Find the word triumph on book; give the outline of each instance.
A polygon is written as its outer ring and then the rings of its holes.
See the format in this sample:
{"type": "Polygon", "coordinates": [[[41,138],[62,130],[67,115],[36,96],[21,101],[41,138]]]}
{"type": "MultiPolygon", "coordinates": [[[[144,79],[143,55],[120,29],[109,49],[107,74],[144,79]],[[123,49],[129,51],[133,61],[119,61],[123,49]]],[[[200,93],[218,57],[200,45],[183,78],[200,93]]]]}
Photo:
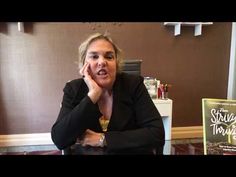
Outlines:
{"type": "Polygon", "coordinates": [[[210,120],[212,121],[210,122],[212,123],[209,125],[213,127],[212,131],[213,135],[222,134],[223,136],[228,135],[229,137],[229,135],[233,136],[233,139],[236,140],[236,115],[233,113],[229,113],[229,111],[228,110],[223,108],[217,109],[213,108],[215,109],[211,109],[211,114],[212,116],[210,120]]]}

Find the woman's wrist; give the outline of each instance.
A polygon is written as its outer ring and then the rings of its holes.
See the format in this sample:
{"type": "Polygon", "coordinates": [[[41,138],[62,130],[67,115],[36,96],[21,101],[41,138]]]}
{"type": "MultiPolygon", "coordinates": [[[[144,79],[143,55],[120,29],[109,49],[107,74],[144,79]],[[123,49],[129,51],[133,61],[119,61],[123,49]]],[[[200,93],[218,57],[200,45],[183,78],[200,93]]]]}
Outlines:
{"type": "Polygon", "coordinates": [[[95,104],[98,100],[99,99],[98,95],[94,92],[88,92],[88,95],[93,103],[95,104]]]}
{"type": "Polygon", "coordinates": [[[97,102],[99,99],[101,95],[101,92],[99,91],[89,91],[88,93],[88,97],[89,96],[91,100],[94,104],[97,103],[97,102]]]}
{"type": "Polygon", "coordinates": [[[104,133],[100,133],[99,146],[103,147],[106,146],[105,134],[104,133]]]}

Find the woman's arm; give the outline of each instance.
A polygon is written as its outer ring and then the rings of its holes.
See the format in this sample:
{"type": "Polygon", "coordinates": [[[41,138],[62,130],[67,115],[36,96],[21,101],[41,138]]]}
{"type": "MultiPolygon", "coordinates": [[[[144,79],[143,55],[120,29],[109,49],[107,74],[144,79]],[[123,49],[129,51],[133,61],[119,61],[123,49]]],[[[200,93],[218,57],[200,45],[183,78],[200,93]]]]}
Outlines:
{"type": "MultiPolygon", "coordinates": [[[[79,88],[71,88],[76,86],[75,85],[74,83],[68,82],[70,83],[67,83],[64,89],[64,93],[60,111],[57,120],[53,126],[51,132],[52,139],[55,144],[59,149],[63,149],[75,143],[78,137],[82,135],[88,127],[93,127],[94,122],[101,116],[101,114],[96,103],[95,105],[87,95],[85,92],[84,97],[83,97],[75,102],[76,92],[76,90],[80,91],[79,88]]],[[[79,93],[82,94],[84,93],[79,93]]]]}

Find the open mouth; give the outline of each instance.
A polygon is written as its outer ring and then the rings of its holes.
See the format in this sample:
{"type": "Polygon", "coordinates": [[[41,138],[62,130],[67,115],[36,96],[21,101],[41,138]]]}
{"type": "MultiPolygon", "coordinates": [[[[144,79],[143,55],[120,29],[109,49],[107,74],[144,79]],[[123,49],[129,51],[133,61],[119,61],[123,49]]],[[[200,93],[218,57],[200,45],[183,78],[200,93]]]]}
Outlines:
{"type": "Polygon", "coordinates": [[[97,74],[97,75],[102,76],[106,76],[108,74],[106,70],[104,69],[102,69],[98,71],[97,74]]]}

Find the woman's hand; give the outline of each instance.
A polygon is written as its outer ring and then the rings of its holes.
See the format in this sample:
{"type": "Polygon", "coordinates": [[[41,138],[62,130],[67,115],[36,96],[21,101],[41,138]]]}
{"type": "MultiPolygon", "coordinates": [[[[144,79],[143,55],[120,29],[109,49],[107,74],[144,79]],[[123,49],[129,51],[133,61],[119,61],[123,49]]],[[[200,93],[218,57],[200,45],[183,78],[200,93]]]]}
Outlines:
{"type": "Polygon", "coordinates": [[[89,89],[88,95],[94,104],[98,101],[102,93],[102,88],[98,86],[98,85],[93,79],[90,73],[91,73],[90,68],[90,67],[89,63],[85,63],[83,67],[80,69],[80,73],[82,76],[89,89]]]}
{"type": "Polygon", "coordinates": [[[101,143],[101,133],[98,133],[93,131],[89,129],[88,128],[85,132],[82,140],[80,140],[80,144],[83,146],[90,145],[90,146],[99,147],[103,147],[103,143],[101,143]]]}

